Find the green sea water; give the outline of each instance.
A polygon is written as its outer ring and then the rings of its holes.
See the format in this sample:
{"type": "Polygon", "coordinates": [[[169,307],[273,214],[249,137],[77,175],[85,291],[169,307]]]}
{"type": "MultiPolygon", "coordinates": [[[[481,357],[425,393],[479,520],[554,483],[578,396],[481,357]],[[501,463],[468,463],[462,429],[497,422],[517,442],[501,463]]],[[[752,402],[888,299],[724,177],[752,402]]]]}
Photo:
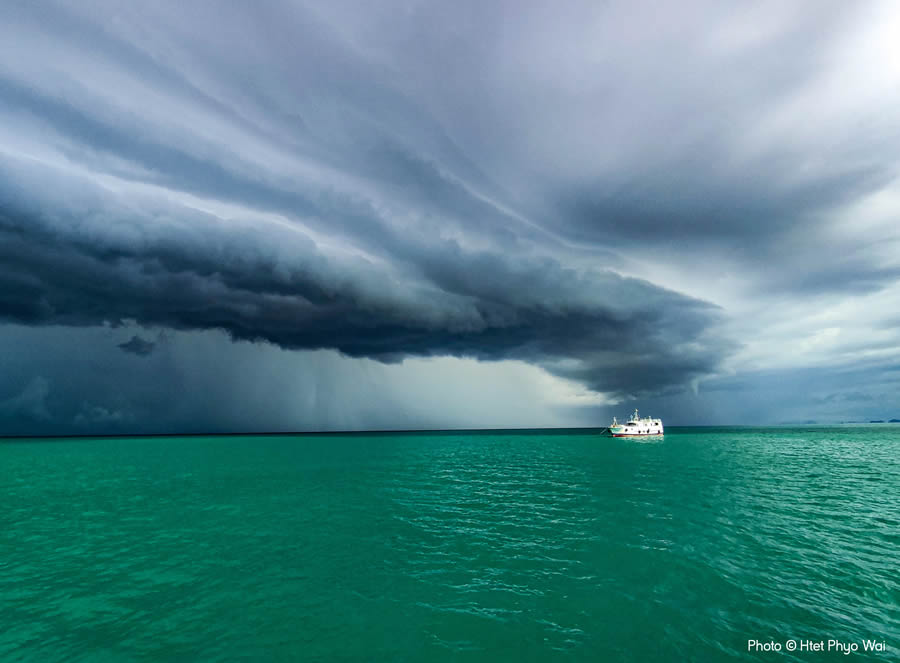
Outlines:
{"type": "Polygon", "coordinates": [[[670,429],[663,439],[607,439],[589,431],[512,431],[259,437],[190,437],[0,442],[0,661],[61,661],[751,661],[900,660],[900,427],[882,427],[670,429]],[[787,651],[788,641],[857,643],[858,653],[787,651]],[[781,652],[747,651],[750,639],[780,644],[781,652]],[[884,643],[886,651],[864,653],[864,639],[884,643]]]}

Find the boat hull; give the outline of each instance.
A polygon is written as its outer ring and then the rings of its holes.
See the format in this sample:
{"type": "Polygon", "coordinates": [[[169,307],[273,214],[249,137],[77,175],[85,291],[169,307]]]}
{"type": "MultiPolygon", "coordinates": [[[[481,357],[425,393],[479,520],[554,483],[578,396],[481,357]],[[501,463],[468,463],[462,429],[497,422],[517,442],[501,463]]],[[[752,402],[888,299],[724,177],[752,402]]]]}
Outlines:
{"type": "Polygon", "coordinates": [[[609,434],[614,437],[637,437],[658,436],[664,434],[663,428],[652,426],[647,428],[630,431],[625,427],[610,428],[609,434]]]}

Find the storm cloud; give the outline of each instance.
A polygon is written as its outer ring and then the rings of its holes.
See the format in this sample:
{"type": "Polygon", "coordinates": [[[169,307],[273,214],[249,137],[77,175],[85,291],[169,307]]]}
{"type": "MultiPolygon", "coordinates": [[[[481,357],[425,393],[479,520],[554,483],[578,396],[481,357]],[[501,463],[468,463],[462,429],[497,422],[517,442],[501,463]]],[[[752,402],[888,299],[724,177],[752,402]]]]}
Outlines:
{"type": "MultiPolygon", "coordinates": [[[[900,121],[892,109],[900,97],[900,55],[882,26],[892,13],[890,4],[724,7],[716,3],[691,3],[670,11],[637,3],[460,3],[225,4],[129,6],[104,2],[46,3],[4,6],[0,36],[0,321],[27,327],[224,331],[233,341],[263,342],[291,351],[333,350],[352,358],[398,365],[410,358],[442,357],[528,364],[589,390],[603,402],[674,397],[724,376],[789,367],[798,358],[821,363],[826,353],[847,347],[846,362],[866,351],[867,321],[844,315],[823,322],[822,313],[848,307],[847,297],[869,297],[881,307],[898,304],[897,161],[900,121]]],[[[69,419],[83,425],[140,426],[122,403],[86,403],[69,419]]],[[[111,346],[149,360],[159,349],[137,332],[111,346]]],[[[882,324],[878,347],[897,350],[897,334],[882,324]]]]}

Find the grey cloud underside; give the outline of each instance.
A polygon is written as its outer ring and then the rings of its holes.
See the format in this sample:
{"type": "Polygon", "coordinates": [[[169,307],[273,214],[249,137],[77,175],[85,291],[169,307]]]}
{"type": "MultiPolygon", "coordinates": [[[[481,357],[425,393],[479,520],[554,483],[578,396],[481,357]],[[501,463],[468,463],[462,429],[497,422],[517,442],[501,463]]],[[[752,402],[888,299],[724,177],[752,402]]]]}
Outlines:
{"type": "MultiPolygon", "coordinates": [[[[266,251],[274,251],[250,236],[220,237],[210,242],[224,252],[216,256],[169,233],[155,246],[77,244],[50,234],[29,232],[40,225],[34,219],[12,223],[7,216],[2,220],[0,312],[9,320],[34,324],[91,325],[133,319],[143,324],[183,329],[222,328],[236,339],[269,341],[288,348],[335,348],[347,354],[394,361],[409,355],[457,355],[489,360],[523,359],[606,392],[633,394],[670,387],[711,370],[729,346],[686,354],[686,348],[715,320],[715,311],[707,305],[660,289],[649,284],[600,271],[578,277],[550,261],[515,263],[499,254],[466,255],[443,251],[423,258],[434,258],[409,276],[409,290],[391,283],[398,276],[331,264],[307,242],[305,252],[290,255],[294,273],[281,273],[266,251]],[[562,360],[577,360],[578,367],[557,365],[562,360]]],[[[148,348],[146,341],[119,346],[142,355],[148,348]]]]}
{"type": "Polygon", "coordinates": [[[809,181],[794,182],[787,188],[783,183],[790,179],[792,163],[775,167],[762,163],[757,168],[761,174],[754,182],[748,172],[720,173],[714,161],[666,173],[660,172],[639,178],[605,194],[574,190],[566,192],[557,203],[563,217],[571,222],[571,232],[584,240],[620,243],[635,241],[656,243],[678,241],[688,238],[692,241],[737,243],[751,240],[747,248],[758,258],[776,251],[784,233],[804,228],[812,230],[821,220],[819,214],[878,190],[891,181],[894,174],[887,164],[821,175],[809,181]]]}

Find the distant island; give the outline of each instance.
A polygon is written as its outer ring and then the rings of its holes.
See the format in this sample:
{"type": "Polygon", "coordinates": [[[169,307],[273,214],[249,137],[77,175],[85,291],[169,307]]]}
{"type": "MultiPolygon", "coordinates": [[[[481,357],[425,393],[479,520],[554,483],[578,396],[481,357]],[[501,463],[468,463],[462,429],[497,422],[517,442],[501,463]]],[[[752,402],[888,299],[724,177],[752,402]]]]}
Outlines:
{"type": "Polygon", "coordinates": [[[775,425],[784,426],[817,426],[840,425],[878,424],[883,424],[888,423],[893,424],[900,423],[900,418],[892,418],[887,420],[883,419],[870,420],[866,421],[862,420],[855,420],[823,421],[810,419],[804,420],[783,421],[775,425]]]}
{"type": "Polygon", "coordinates": [[[900,423],[900,419],[896,418],[891,419],[887,420],[880,419],[876,420],[862,421],[857,420],[843,421],[838,422],[841,424],[862,424],[866,423],[873,424],[896,423],[900,423]]]}

